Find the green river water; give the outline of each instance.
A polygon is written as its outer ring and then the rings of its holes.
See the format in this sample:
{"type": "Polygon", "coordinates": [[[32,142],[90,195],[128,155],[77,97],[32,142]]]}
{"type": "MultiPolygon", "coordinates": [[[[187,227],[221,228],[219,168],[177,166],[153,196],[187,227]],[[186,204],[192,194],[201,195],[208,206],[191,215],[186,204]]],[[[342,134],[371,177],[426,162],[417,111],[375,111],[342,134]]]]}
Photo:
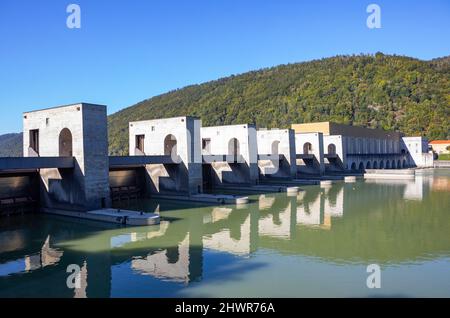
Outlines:
{"type": "Polygon", "coordinates": [[[417,176],[415,180],[395,180],[359,181],[355,183],[336,182],[331,187],[303,186],[298,195],[290,196],[284,193],[250,195],[251,202],[245,206],[214,206],[168,201],[143,200],[132,204],[132,208],[151,212],[158,211],[162,218],[161,225],[145,227],[125,227],[75,219],[37,214],[11,217],[0,220],[0,297],[317,297],[450,297],[450,170],[428,170],[417,176]],[[367,267],[372,263],[381,267],[381,288],[371,289],[367,287],[367,267]],[[69,289],[67,267],[72,264],[80,266],[79,288],[69,289]]]}

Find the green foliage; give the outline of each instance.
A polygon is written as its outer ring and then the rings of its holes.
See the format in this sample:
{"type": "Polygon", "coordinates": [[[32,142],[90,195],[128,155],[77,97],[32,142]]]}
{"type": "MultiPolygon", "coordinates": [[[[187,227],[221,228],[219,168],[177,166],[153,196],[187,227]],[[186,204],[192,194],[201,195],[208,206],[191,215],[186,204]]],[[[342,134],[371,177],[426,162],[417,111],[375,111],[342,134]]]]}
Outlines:
{"type": "Polygon", "coordinates": [[[446,160],[444,161],[450,160],[450,154],[439,154],[438,159],[439,160],[446,160]]]}
{"type": "Polygon", "coordinates": [[[296,64],[284,65],[220,79],[199,85],[190,86],[148,99],[114,114],[109,117],[109,129],[110,153],[115,154],[126,154],[128,150],[128,121],[134,121],[188,115],[201,117],[204,126],[228,124],[253,123],[260,127],[272,128],[276,127],[285,128],[294,123],[331,120],[335,122],[401,131],[408,135],[421,135],[433,139],[449,139],[450,87],[450,63],[448,58],[425,61],[399,56],[377,55],[340,56],[296,64]]]}

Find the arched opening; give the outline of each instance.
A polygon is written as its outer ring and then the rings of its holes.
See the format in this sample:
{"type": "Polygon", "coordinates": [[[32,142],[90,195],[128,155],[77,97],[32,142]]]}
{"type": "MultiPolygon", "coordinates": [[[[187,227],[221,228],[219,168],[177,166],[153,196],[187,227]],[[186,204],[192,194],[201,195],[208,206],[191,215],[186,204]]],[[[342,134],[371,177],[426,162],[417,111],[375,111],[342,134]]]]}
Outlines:
{"type": "Polygon", "coordinates": [[[401,162],[399,159],[397,162],[397,169],[401,169],[402,167],[401,166],[401,162]]]}
{"type": "Polygon", "coordinates": [[[387,159],[385,167],[386,169],[390,169],[390,161],[388,160],[387,159]]]}
{"type": "Polygon", "coordinates": [[[329,144],[328,147],[328,154],[331,155],[335,155],[336,153],[336,146],[333,144],[329,144]]]}
{"type": "Polygon", "coordinates": [[[366,164],[366,169],[371,169],[371,163],[369,160],[366,164]]]}
{"type": "Polygon", "coordinates": [[[403,160],[402,167],[405,168],[406,168],[406,160],[403,160]]]}
{"type": "Polygon", "coordinates": [[[72,134],[70,130],[66,128],[65,128],[60,132],[59,139],[59,156],[62,157],[72,157],[73,155],[73,147],[72,134]]]}
{"type": "Polygon", "coordinates": [[[360,171],[364,171],[364,166],[363,162],[360,162],[358,169],[360,171]]]}
{"type": "Polygon", "coordinates": [[[308,142],[304,144],[303,147],[303,154],[308,155],[312,150],[312,144],[308,142]]]}
{"type": "Polygon", "coordinates": [[[403,156],[406,152],[405,148],[404,150],[403,148],[401,151],[401,154],[403,154],[403,156]]]}
{"type": "Polygon", "coordinates": [[[171,134],[170,134],[166,136],[164,140],[164,155],[169,156],[177,156],[177,140],[175,136],[171,134]]]}
{"type": "Polygon", "coordinates": [[[274,155],[278,155],[279,153],[279,147],[280,141],[274,141],[271,146],[271,154],[274,155]]]}
{"type": "Polygon", "coordinates": [[[394,159],[392,162],[391,168],[394,169],[396,168],[396,163],[394,159]]]}
{"type": "Polygon", "coordinates": [[[373,169],[378,169],[378,165],[377,161],[374,161],[373,164],[373,169]]]}
{"type": "Polygon", "coordinates": [[[354,161],[351,165],[351,170],[355,171],[356,169],[356,164],[354,161]]]}
{"type": "Polygon", "coordinates": [[[233,138],[229,141],[228,146],[228,154],[231,155],[235,156],[240,155],[240,145],[238,139],[234,138],[233,138]]]}
{"type": "Polygon", "coordinates": [[[380,162],[379,168],[381,169],[384,169],[384,163],[382,159],[380,162]]]}

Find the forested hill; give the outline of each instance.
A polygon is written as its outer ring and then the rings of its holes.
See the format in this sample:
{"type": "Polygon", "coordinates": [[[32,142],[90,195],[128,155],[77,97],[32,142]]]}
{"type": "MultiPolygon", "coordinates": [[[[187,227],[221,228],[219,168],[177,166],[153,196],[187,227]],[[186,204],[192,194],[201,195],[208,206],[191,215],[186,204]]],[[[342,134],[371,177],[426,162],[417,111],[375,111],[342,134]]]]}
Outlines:
{"type": "Polygon", "coordinates": [[[0,157],[17,157],[22,156],[23,151],[22,146],[22,133],[10,133],[12,134],[8,134],[0,135],[0,157]]]}
{"type": "Polygon", "coordinates": [[[409,135],[421,135],[434,139],[440,138],[449,139],[450,91],[450,56],[429,61],[424,61],[407,57],[378,54],[374,55],[340,56],[296,64],[283,65],[229,77],[198,85],[190,86],[148,99],[114,114],[109,117],[109,131],[110,151],[114,154],[126,154],[128,150],[128,122],[133,121],[187,115],[193,115],[201,117],[204,126],[213,125],[245,123],[254,123],[259,127],[289,127],[291,123],[297,123],[330,120],[338,122],[377,128],[399,130],[409,135]]]}
{"type": "MultiPolygon", "coordinates": [[[[110,153],[119,154],[128,154],[128,122],[138,120],[190,115],[201,117],[204,126],[225,124],[254,123],[259,127],[289,127],[291,123],[297,123],[329,120],[363,126],[399,130],[409,135],[422,135],[432,139],[450,139],[450,56],[423,61],[407,57],[378,54],[374,55],[340,56],[307,62],[278,66],[229,77],[198,85],[190,86],[149,99],[109,116],[109,131],[110,153]]],[[[21,135],[10,135],[0,136],[0,157],[21,154],[21,135]]]]}

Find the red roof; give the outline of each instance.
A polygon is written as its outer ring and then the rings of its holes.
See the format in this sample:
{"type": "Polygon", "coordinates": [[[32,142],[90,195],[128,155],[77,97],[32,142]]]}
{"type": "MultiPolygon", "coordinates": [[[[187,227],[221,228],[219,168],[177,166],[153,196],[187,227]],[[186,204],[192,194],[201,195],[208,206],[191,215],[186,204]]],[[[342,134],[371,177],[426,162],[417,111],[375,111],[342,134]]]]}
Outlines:
{"type": "Polygon", "coordinates": [[[450,144],[450,140],[433,140],[435,141],[431,141],[430,144],[450,144]]]}

